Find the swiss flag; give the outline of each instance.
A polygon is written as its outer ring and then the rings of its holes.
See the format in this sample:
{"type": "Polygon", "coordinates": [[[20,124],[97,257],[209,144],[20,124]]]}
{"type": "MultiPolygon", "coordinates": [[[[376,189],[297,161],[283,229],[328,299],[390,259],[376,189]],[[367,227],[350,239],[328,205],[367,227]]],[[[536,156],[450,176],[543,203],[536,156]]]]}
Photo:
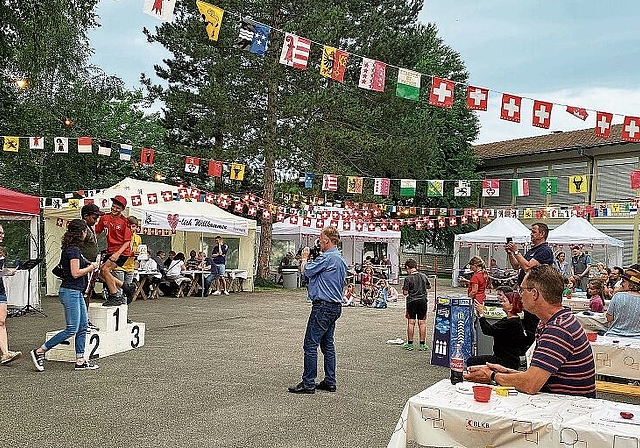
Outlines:
{"type": "Polygon", "coordinates": [[[138,206],[142,205],[141,196],[139,195],[133,195],[135,196],[131,196],[131,202],[132,206],[138,206]]]}
{"type": "Polygon", "coordinates": [[[316,221],[316,228],[320,229],[324,228],[324,221],[323,219],[317,218],[316,221]]]}
{"type": "Polygon", "coordinates": [[[307,216],[303,218],[303,223],[302,221],[303,226],[308,227],[312,226],[311,225],[311,218],[307,216]]]}
{"type": "Polygon", "coordinates": [[[596,136],[603,138],[607,138],[610,136],[612,123],[613,115],[612,113],[602,112],[598,111],[596,114],[596,123],[595,132],[596,136]]]}
{"type": "Polygon", "coordinates": [[[446,221],[444,217],[441,216],[437,218],[438,222],[438,227],[440,228],[444,228],[446,225],[446,221]]]}
{"type": "Polygon", "coordinates": [[[205,196],[205,202],[211,204],[213,204],[215,200],[215,197],[213,193],[206,193],[205,196]]]}
{"type": "Polygon", "coordinates": [[[270,221],[272,217],[271,213],[268,209],[264,209],[262,212],[262,219],[270,221]]]}
{"type": "Polygon", "coordinates": [[[375,231],[376,227],[376,224],[372,222],[371,222],[367,224],[367,227],[368,231],[372,232],[375,231]]]}
{"type": "Polygon", "coordinates": [[[467,105],[468,109],[473,110],[478,110],[487,111],[488,98],[489,90],[479,87],[472,86],[468,86],[467,91],[467,105]]]}
{"type": "Polygon", "coordinates": [[[279,222],[284,222],[285,216],[286,215],[282,212],[277,212],[276,215],[276,221],[279,222]]]}
{"type": "Polygon", "coordinates": [[[553,103],[545,102],[537,100],[534,100],[533,111],[532,125],[538,127],[548,129],[550,126],[550,120],[553,103]]]}
{"type": "Polygon", "coordinates": [[[257,215],[258,209],[255,205],[251,205],[248,208],[248,212],[246,213],[250,216],[254,216],[255,217],[257,215]]]}
{"type": "Polygon", "coordinates": [[[183,187],[178,189],[178,194],[180,198],[180,199],[184,199],[188,197],[189,195],[188,189],[183,187]]]}
{"type": "Polygon", "coordinates": [[[432,219],[428,219],[426,223],[428,229],[430,230],[434,229],[435,225],[434,221],[432,219]]]}
{"type": "Polygon", "coordinates": [[[464,225],[468,224],[468,217],[466,216],[462,216],[461,219],[461,224],[464,225]]]}
{"type": "Polygon", "coordinates": [[[158,202],[157,194],[155,193],[151,193],[147,194],[147,199],[149,204],[157,204],[158,202]]]}
{"type": "Polygon", "coordinates": [[[344,231],[350,231],[351,229],[351,221],[349,220],[344,220],[343,222],[343,226],[342,226],[344,231]]]}
{"type": "Polygon", "coordinates": [[[173,200],[173,193],[170,191],[162,191],[161,193],[162,199],[163,197],[164,202],[168,202],[173,200]]]}
{"type": "Polygon", "coordinates": [[[566,111],[568,113],[569,113],[582,120],[585,121],[588,116],[588,111],[587,113],[586,109],[573,106],[567,106],[566,111]]]}
{"type": "Polygon", "coordinates": [[[399,231],[400,229],[400,223],[396,220],[391,222],[391,227],[393,231],[399,231]]]}
{"type": "Polygon", "coordinates": [[[424,223],[422,220],[416,220],[415,223],[415,229],[419,231],[423,229],[424,223]]]}
{"type": "Polygon", "coordinates": [[[452,227],[458,226],[457,225],[457,218],[452,216],[453,217],[449,217],[449,226],[452,227]]]}
{"type": "Polygon", "coordinates": [[[435,106],[446,108],[452,108],[453,104],[454,86],[454,82],[449,80],[436,77],[432,77],[431,90],[430,88],[429,104],[435,106]]]}
{"type": "Polygon", "coordinates": [[[504,92],[502,96],[501,109],[501,113],[500,118],[504,120],[515,122],[520,122],[520,118],[521,104],[522,98],[520,97],[505,93],[504,92]]]}
{"type": "Polygon", "coordinates": [[[298,224],[298,215],[290,215],[289,219],[291,224],[296,225],[298,224]]]}
{"type": "Polygon", "coordinates": [[[222,177],[222,170],[223,166],[222,162],[218,161],[216,161],[211,160],[208,164],[208,175],[211,176],[218,177],[222,177]]]}
{"type": "Polygon", "coordinates": [[[634,189],[640,189],[640,170],[633,170],[630,172],[630,176],[631,188],[634,189]]]}
{"type": "Polygon", "coordinates": [[[640,117],[626,116],[623,123],[621,135],[623,140],[631,142],[640,142],[640,117]]]}
{"type": "Polygon", "coordinates": [[[364,224],[362,222],[358,221],[355,225],[355,229],[357,232],[361,232],[363,230],[364,224]]]}
{"type": "Polygon", "coordinates": [[[242,213],[244,210],[244,206],[243,202],[239,201],[236,201],[234,205],[234,212],[238,213],[242,213]]]}
{"type": "Polygon", "coordinates": [[[192,188],[190,191],[190,197],[199,201],[200,201],[200,190],[196,188],[192,188]]]}

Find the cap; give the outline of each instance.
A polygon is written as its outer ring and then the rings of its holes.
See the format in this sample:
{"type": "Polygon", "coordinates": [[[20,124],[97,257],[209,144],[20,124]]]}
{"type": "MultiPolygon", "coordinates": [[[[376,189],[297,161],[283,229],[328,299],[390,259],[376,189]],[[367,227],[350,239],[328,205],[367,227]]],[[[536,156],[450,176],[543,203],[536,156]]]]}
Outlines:
{"type": "Polygon", "coordinates": [[[578,245],[575,245],[571,246],[572,251],[574,249],[580,249],[582,248],[578,245]]]}
{"type": "Polygon", "coordinates": [[[626,280],[640,285],[640,265],[636,264],[633,265],[625,269],[624,273],[620,276],[626,280]]]}
{"type": "Polygon", "coordinates": [[[101,216],[105,214],[101,211],[98,206],[93,203],[89,203],[89,204],[84,205],[81,210],[81,216],[84,217],[94,214],[101,216]]]}
{"type": "Polygon", "coordinates": [[[127,200],[122,196],[121,195],[117,195],[111,199],[112,201],[117,203],[121,205],[124,208],[126,208],[127,204],[127,200]]]}

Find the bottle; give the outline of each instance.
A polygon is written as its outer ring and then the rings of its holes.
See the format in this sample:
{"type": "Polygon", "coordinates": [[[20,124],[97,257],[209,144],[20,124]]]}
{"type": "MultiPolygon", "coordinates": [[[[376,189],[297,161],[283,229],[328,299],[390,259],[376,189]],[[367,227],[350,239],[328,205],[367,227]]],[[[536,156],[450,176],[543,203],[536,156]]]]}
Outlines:
{"type": "Polygon", "coordinates": [[[463,382],[464,358],[461,347],[461,343],[457,343],[453,352],[450,358],[450,376],[451,384],[454,385],[458,383],[463,382]]]}

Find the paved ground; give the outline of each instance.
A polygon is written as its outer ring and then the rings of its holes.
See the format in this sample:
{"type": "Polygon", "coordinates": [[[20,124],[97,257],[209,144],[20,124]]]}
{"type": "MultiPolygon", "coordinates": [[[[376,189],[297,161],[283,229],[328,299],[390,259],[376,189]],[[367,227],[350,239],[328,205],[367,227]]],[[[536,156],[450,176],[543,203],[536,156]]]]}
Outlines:
{"type": "MultiPolygon", "coordinates": [[[[0,369],[3,392],[0,396],[0,421],[2,445],[16,447],[165,447],[385,447],[407,398],[448,375],[448,369],[429,365],[429,352],[409,351],[385,344],[387,340],[405,336],[404,303],[393,304],[386,310],[346,308],[337,326],[338,375],[339,387],[337,393],[318,392],[314,395],[294,395],[287,392],[287,387],[300,381],[302,369],[302,338],[309,311],[303,290],[243,293],[205,298],[165,298],[133,304],[129,312],[133,320],[147,322],[146,345],[139,349],[98,360],[100,370],[75,372],[69,363],[48,362],[43,373],[34,371],[28,355],[29,350],[42,342],[45,332],[62,327],[64,320],[56,298],[44,298],[43,305],[47,319],[36,314],[8,319],[10,347],[24,352],[26,357],[0,369]]],[[[431,338],[433,320],[430,313],[428,342],[431,338]]]]}

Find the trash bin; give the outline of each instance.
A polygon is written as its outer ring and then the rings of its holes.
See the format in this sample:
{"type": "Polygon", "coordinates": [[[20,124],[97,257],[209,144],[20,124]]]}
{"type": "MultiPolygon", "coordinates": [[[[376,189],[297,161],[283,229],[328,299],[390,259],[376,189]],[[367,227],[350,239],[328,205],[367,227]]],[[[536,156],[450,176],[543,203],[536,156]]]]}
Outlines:
{"type": "MultiPolygon", "coordinates": [[[[502,308],[502,304],[499,300],[485,299],[484,306],[485,304],[485,311],[484,315],[488,322],[488,323],[493,324],[507,315],[502,308]]],[[[493,347],[494,337],[485,335],[482,331],[478,323],[477,332],[477,355],[488,355],[493,354],[493,347]]]]}
{"type": "Polygon", "coordinates": [[[283,277],[283,285],[285,289],[296,289],[298,286],[298,269],[281,269],[281,273],[283,277]]]}

